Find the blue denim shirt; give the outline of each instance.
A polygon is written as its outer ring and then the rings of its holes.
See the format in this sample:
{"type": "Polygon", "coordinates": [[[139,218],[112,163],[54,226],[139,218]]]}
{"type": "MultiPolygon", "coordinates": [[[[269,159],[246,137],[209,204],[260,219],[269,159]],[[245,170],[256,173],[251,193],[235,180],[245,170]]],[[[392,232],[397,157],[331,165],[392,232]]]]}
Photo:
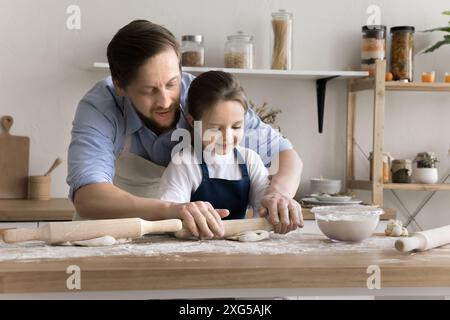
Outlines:
{"type": "MultiPolygon", "coordinates": [[[[96,84],[80,101],[73,121],[72,136],[68,151],[68,171],[67,182],[70,187],[69,198],[73,200],[73,193],[83,185],[106,182],[112,183],[115,172],[115,161],[124,146],[125,138],[131,135],[131,152],[159,165],[167,166],[171,159],[171,150],[179,141],[172,141],[171,136],[175,128],[159,135],[156,134],[144,124],[136,112],[130,100],[126,97],[121,97],[116,94],[111,77],[107,77],[96,84]]],[[[250,108],[246,113],[244,135],[241,144],[259,153],[266,166],[270,165],[271,160],[274,156],[273,149],[277,152],[292,149],[291,143],[270,126],[264,123],[260,119],[250,108]]],[[[191,74],[183,73],[181,86],[180,107],[182,112],[176,128],[189,128],[184,115],[188,113],[188,107],[186,103],[188,88],[194,78],[191,74]]]]}

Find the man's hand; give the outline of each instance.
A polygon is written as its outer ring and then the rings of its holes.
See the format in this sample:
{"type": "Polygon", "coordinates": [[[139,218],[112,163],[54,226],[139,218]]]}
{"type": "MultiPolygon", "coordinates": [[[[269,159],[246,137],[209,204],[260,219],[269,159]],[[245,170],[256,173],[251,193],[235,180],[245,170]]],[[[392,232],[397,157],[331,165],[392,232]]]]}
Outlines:
{"type": "Polygon", "coordinates": [[[284,234],[304,225],[300,203],[277,192],[273,192],[265,195],[261,202],[261,206],[259,209],[259,216],[268,218],[268,221],[274,225],[276,233],[284,234]]]}
{"type": "Polygon", "coordinates": [[[221,238],[224,236],[224,227],[221,218],[225,217],[229,215],[229,210],[225,209],[214,209],[212,205],[208,202],[199,201],[193,202],[175,205],[176,215],[183,220],[183,226],[189,230],[194,236],[204,239],[221,238]]]}

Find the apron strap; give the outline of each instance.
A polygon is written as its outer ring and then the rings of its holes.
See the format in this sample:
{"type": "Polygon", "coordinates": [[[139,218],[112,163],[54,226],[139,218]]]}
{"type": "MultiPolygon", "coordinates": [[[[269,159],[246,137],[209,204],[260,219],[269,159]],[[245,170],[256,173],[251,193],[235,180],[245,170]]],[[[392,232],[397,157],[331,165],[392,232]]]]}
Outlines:
{"type": "Polygon", "coordinates": [[[242,178],[247,177],[248,177],[248,173],[247,166],[241,154],[240,153],[237,149],[238,148],[234,148],[234,153],[237,159],[239,166],[239,167],[241,171],[242,178]]]}

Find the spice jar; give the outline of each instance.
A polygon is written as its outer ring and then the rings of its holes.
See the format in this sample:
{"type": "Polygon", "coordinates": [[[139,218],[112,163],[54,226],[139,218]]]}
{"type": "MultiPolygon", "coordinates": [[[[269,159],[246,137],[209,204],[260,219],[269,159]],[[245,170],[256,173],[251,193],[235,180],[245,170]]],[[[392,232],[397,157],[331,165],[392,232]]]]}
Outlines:
{"type": "Polygon", "coordinates": [[[241,30],[234,35],[227,36],[227,41],[225,45],[225,59],[224,63],[226,68],[234,68],[253,69],[254,49],[253,36],[249,35],[245,35],[241,30]]]}
{"type": "Polygon", "coordinates": [[[393,160],[392,163],[392,169],[391,167],[392,175],[392,182],[395,183],[411,183],[412,165],[412,161],[410,160],[393,160]]]}
{"type": "Polygon", "coordinates": [[[414,39],[414,34],[415,28],[411,26],[398,26],[390,29],[392,37],[391,40],[391,52],[390,71],[392,72],[394,80],[404,80],[409,82],[413,81],[413,61],[414,39]]]}
{"type": "Polygon", "coordinates": [[[286,10],[280,10],[277,12],[272,13],[272,25],[273,33],[271,65],[271,69],[291,70],[292,68],[293,23],[293,14],[285,11],[286,10]]]}
{"type": "Polygon", "coordinates": [[[362,40],[361,63],[361,70],[369,72],[369,76],[373,76],[375,72],[375,64],[377,59],[382,60],[386,58],[386,26],[382,25],[367,25],[362,27],[362,40]]]}
{"type": "Polygon", "coordinates": [[[204,53],[203,40],[203,36],[199,35],[182,35],[181,56],[181,60],[182,66],[200,67],[204,65],[204,53]]]}
{"type": "MultiPolygon", "coordinates": [[[[383,179],[383,183],[389,183],[390,179],[390,173],[391,163],[393,159],[393,157],[389,154],[391,153],[383,153],[383,162],[382,171],[383,179]]],[[[373,153],[371,152],[369,156],[370,166],[370,181],[372,181],[373,177],[372,170],[373,172],[373,153]]]]}

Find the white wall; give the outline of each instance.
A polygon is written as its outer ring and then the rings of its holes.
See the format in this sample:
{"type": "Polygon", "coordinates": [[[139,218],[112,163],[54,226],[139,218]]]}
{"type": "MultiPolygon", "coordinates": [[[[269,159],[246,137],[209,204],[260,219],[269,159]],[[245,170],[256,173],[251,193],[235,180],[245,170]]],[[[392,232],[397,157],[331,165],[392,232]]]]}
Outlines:
{"type": "MultiPolygon", "coordinates": [[[[256,66],[261,69],[269,66],[270,13],[282,7],[294,13],[295,52],[294,69],[337,70],[355,69],[359,68],[361,27],[367,20],[366,8],[371,4],[378,4],[382,10],[382,23],[389,27],[395,25],[414,25],[417,30],[448,24],[448,20],[439,13],[450,8],[447,0],[364,0],[316,1],[236,0],[221,1],[193,0],[131,0],[126,2],[117,0],[38,0],[0,0],[0,85],[2,96],[0,115],[10,114],[15,117],[14,134],[31,136],[30,174],[43,174],[57,156],[66,157],[70,136],[71,123],[78,100],[97,81],[105,76],[107,72],[89,70],[93,61],[105,61],[106,45],[117,30],[133,19],[144,18],[165,25],[180,38],[182,34],[204,34],[208,66],[222,65],[223,47],[227,35],[242,30],[255,36],[256,48],[256,66]],[[71,31],[66,28],[66,8],[72,4],[80,6],[82,14],[81,30],[71,31]]],[[[309,178],[320,176],[335,178],[344,178],[346,84],[338,80],[330,82],[327,94],[324,134],[317,134],[315,83],[305,80],[271,80],[241,79],[250,98],[260,104],[266,100],[271,107],[282,108],[279,123],[284,134],[289,137],[304,160],[305,168],[299,196],[309,193],[309,178]]],[[[387,99],[386,132],[386,148],[397,158],[413,158],[418,151],[435,150],[440,158],[441,176],[449,169],[450,128],[447,124],[450,117],[450,95],[443,93],[389,93],[387,99]]],[[[450,194],[445,192],[437,194],[418,219],[424,228],[450,223],[450,194]]],[[[432,54],[415,56],[416,79],[422,70],[434,70],[440,78],[445,71],[450,71],[450,45],[432,54]]],[[[366,153],[370,148],[371,116],[370,94],[361,94],[359,99],[358,140],[366,153]]],[[[66,197],[68,189],[65,180],[67,168],[65,164],[53,173],[53,197],[66,197]]],[[[418,51],[438,40],[441,35],[416,33],[416,46],[418,51]]],[[[425,194],[421,192],[398,192],[411,211],[425,194]]],[[[361,178],[368,178],[368,163],[360,155],[358,169],[361,178]]],[[[386,205],[395,208],[398,204],[390,193],[386,192],[386,205]]],[[[400,208],[400,218],[405,213],[400,208]]]]}

